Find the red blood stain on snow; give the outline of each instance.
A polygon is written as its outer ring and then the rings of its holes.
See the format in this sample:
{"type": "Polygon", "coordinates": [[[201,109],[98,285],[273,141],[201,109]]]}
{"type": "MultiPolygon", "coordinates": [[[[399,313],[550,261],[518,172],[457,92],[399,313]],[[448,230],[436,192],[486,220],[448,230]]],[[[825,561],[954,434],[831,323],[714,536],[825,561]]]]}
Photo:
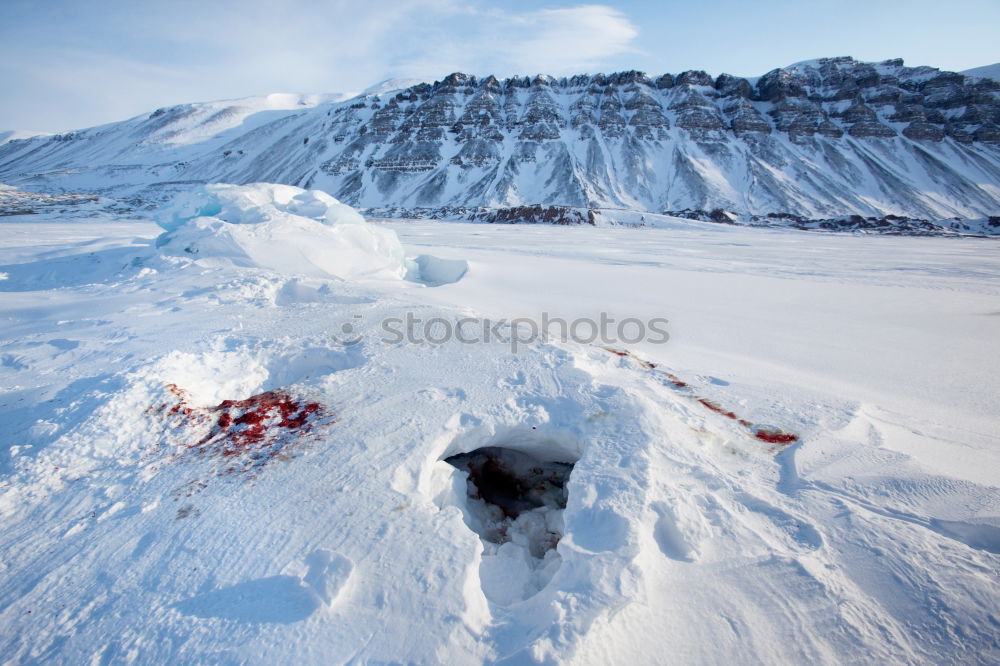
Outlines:
{"type": "Polygon", "coordinates": [[[618,349],[610,347],[602,347],[604,350],[621,357],[629,358],[637,362],[639,365],[645,369],[651,369],[656,368],[656,364],[637,357],[631,352],[627,350],[618,349]]]}
{"type": "MultiPolygon", "coordinates": [[[[768,428],[758,428],[750,421],[737,415],[735,412],[728,410],[711,400],[690,392],[688,384],[670,372],[665,372],[666,377],[672,386],[677,389],[684,389],[683,394],[693,399],[708,409],[737,422],[742,426],[750,430],[756,439],[775,445],[768,450],[772,452],[778,452],[783,447],[799,441],[799,437],[794,434],[768,428]]],[[[656,368],[656,364],[637,357],[629,351],[607,347],[602,347],[602,349],[618,356],[634,360],[643,368],[649,370],[656,368]]]]}
{"type": "Polygon", "coordinates": [[[222,456],[234,456],[257,449],[269,439],[290,435],[296,437],[309,429],[311,417],[322,413],[322,406],[316,402],[307,402],[296,400],[286,393],[278,391],[270,391],[242,400],[227,400],[208,410],[219,415],[209,433],[192,447],[200,447],[212,442],[219,443],[222,456]]]}
{"type": "Polygon", "coordinates": [[[684,388],[688,386],[688,384],[682,381],[675,375],[673,373],[667,372],[666,375],[669,380],[674,387],[679,388],[684,388]]]}
{"type": "Polygon", "coordinates": [[[755,437],[760,440],[765,442],[777,444],[790,444],[795,442],[799,439],[797,435],[779,431],[765,430],[761,429],[755,433],[755,437]]]}
{"type": "Polygon", "coordinates": [[[224,468],[220,474],[246,471],[263,466],[275,458],[287,456],[290,449],[317,426],[335,422],[320,403],[298,399],[283,391],[269,391],[241,400],[226,400],[213,407],[192,407],[188,392],[170,383],[166,388],[176,400],[175,404],[166,403],[147,411],[161,416],[170,430],[166,435],[178,445],[201,456],[217,456],[235,463],[224,468]]]}
{"type": "Polygon", "coordinates": [[[705,398],[697,398],[697,401],[712,411],[722,415],[733,420],[739,420],[739,417],[734,412],[725,410],[725,409],[714,402],[705,398]]]}
{"type": "Polygon", "coordinates": [[[174,414],[182,414],[185,416],[194,416],[194,410],[188,404],[188,400],[189,394],[175,384],[170,383],[167,387],[169,392],[177,398],[177,403],[169,409],[169,413],[174,414]]]}

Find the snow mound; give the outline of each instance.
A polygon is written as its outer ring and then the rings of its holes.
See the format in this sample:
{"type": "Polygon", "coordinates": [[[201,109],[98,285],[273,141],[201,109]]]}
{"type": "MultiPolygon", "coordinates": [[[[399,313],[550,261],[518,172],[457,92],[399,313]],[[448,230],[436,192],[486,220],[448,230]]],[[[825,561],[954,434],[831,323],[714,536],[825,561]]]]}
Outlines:
{"type": "Polygon", "coordinates": [[[192,258],[207,264],[226,264],[250,268],[262,268],[282,273],[348,279],[361,277],[403,279],[414,268],[407,265],[402,246],[394,232],[368,222],[355,210],[322,191],[268,183],[246,185],[209,184],[183,194],[154,214],[154,220],[167,231],[157,239],[156,245],[163,254],[192,258]]]}

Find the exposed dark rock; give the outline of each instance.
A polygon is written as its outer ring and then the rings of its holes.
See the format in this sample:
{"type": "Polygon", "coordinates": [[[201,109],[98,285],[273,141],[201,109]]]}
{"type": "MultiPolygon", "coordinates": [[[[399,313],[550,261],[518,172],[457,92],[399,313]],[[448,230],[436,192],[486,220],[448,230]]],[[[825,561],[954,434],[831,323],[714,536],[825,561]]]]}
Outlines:
{"type": "Polygon", "coordinates": [[[746,79],[726,74],[721,74],[715,81],[714,86],[723,97],[740,97],[748,99],[753,96],[753,88],[746,79]]]}
{"type": "Polygon", "coordinates": [[[903,102],[906,95],[906,92],[896,86],[882,85],[866,92],[863,96],[866,103],[871,104],[898,104],[903,102]]]}
{"type": "Polygon", "coordinates": [[[716,112],[707,108],[701,107],[693,107],[682,111],[678,114],[677,121],[677,126],[688,130],[709,131],[725,130],[725,124],[716,112]]]}
{"type": "Polygon", "coordinates": [[[532,205],[490,209],[470,218],[479,221],[490,223],[544,223],[562,225],[595,224],[595,215],[593,210],[560,206],[532,205]]]}
{"type": "MultiPolygon", "coordinates": [[[[652,97],[647,91],[637,91],[624,105],[625,109],[633,113],[628,125],[635,127],[658,128],[667,129],[670,125],[669,121],[663,113],[661,104],[652,97]]],[[[651,137],[653,133],[643,132],[642,137],[651,137]]]]}
{"type": "Polygon", "coordinates": [[[388,136],[392,134],[396,131],[403,113],[394,99],[389,104],[379,110],[374,114],[370,123],[370,131],[377,136],[388,136]]]}
{"type": "Polygon", "coordinates": [[[935,124],[944,125],[948,124],[948,119],[941,111],[934,109],[925,109],[925,116],[927,121],[935,124]]]}
{"type": "Polygon", "coordinates": [[[727,224],[732,224],[738,219],[737,215],[721,208],[717,208],[710,211],[699,209],[687,209],[676,211],[665,211],[663,214],[686,219],[727,224]]]}
{"type": "Polygon", "coordinates": [[[561,115],[559,107],[550,93],[543,88],[539,88],[533,92],[529,98],[520,122],[522,128],[518,138],[536,141],[559,139],[560,135],[560,128],[566,126],[566,122],[561,115]]]}
{"type": "Polygon", "coordinates": [[[943,140],[945,133],[941,127],[927,122],[925,120],[917,119],[910,123],[907,127],[903,129],[902,134],[909,139],[921,141],[939,141],[943,140]]]}
{"type": "Polygon", "coordinates": [[[963,106],[974,101],[973,97],[974,89],[964,87],[965,78],[963,75],[949,72],[942,72],[933,78],[925,82],[921,88],[924,98],[924,104],[930,108],[951,109],[963,106]]]}
{"type": "Polygon", "coordinates": [[[857,101],[842,113],[843,122],[853,123],[877,120],[877,115],[871,108],[859,101],[857,101]]]}
{"type": "Polygon", "coordinates": [[[623,86],[632,83],[648,85],[652,83],[648,76],[643,72],[633,70],[625,72],[615,73],[609,77],[609,84],[614,85],[623,86]]]}
{"type": "Polygon", "coordinates": [[[498,163],[501,158],[500,151],[495,141],[486,139],[472,139],[464,144],[460,152],[451,159],[451,163],[467,168],[470,167],[481,167],[498,163]]]}
{"type": "Polygon", "coordinates": [[[732,117],[730,124],[733,131],[738,134],[745,133],[770,133],[772,130],[770,123],[760,114],[754,106],[745,100],[741,99],[740,102],[727,109],[727,113],[732,117]]]}
{"type": "Polygon", "coordinates": [[[945,127],[946,135],[959,143],[972,143],[974,139],[974,135],[959,124],[951,123],[945,127]]]}
{"type": "Polygon", "coordinates": [[[668,89],[674,87],[674,77],[670,74],[665,74],[655,79],[655,87],[659,89],[668,89]]]}
{"type": "Polygon", "coordinates": [[[784,127],[792,140],[804,137],[809,137],[814,135],[816,131],[817,123],[810,115],[803,114],[796,117],[784,127]]]}
{"type": "Polygon", "coordinates": [[[854,137],[878,137],[883,138],[896,136],[896,132],[890,127],[878,121],[878,117],[874,110],[858,100],[848,108],[842,115],[843,122],[853,123],[847,132],[854,137]]]}
{"type": "Polygon", "coordinates": [[[440,82],[440,87],[456,87],[466,85],[470,80],[470,76],[460,72],[456,72],[449,75],[440,82]]]}
{"type": "Polygon", "coordinates": [[[622,135],[627,124],[625,119],[621,112],[623,109],[623,105],[617,97],[610,88],[605,91],[605,95],[600,104],[600,117],[598,125],[604,135],[610,137],[618,137],[622,135]]]}
{"type": "Polygon", "coordinates": [[[693,85],[714,87],[714,81],[710,75],[703,71],[699,70],[689,70],[678,75],[675,80],[675,85],[693,85]]]}
{"type": "Polygon", "coordinates": [[[679,98],[670,107],[670,109],[684,111],[696,108],[714,108],[714,104],[698,91],[691,88],[688,88],[681,93],[679,98]]]}
{"type": "Polygon", "coordinates": [[[861,121],[854,124],[849,128],[848,133],[850,136],[859,138],[868,137],[889,138],[897,135],[896,131],[890,127],[877,121],[861,121]]]}
{"type": "Polygon", "coordinates": [[[922,106],[917,104],[896,104],[894,108],[894,113],[889,116],[888,120],[895,122],[902,122],[923,121],[927,121],[927,116],[922,106]]]}
{"type": "Polygon", "coordinates": [[[815,131],[816,125],[822,116],[821,110],[816,104],[803,99],[783,99],[774,106],[770,113],[774,119],[776,127],[781,131],[787,132],[793,138],[812,135],[815,131]]]}
{"type": "Polygon", "coordinates": [[[572,128],[577,128],[583,125],[590,125],[595,123],[596,106],[593,100],[589,95],[585,95],[572,103],[570,107],[571,119],[570,124],[572,128]]]}
{"type": "Polygon", "coordinates": [[[800,97],[804,95],[804,89],[800,81],[791,72],[781,69],[776,69],[766,74],[760,78],[757,84],[758,97],[763,101],[777,102],[789,97],[800,97]]]}
{"type": "Polygon", "coordinates": [[[816,131],[820,135],[831,138],[841,138],[844,133],[842,129],[829,119],[828,118],[821,121],[818,125],[816,131]]]}
{"type": "Polygon", "coordinates": [[[1000,143],[1000,127],[992,123],[986,123],[977,129],[974,134],[974,140],[983,142],[994,143],[1000,143]]]}

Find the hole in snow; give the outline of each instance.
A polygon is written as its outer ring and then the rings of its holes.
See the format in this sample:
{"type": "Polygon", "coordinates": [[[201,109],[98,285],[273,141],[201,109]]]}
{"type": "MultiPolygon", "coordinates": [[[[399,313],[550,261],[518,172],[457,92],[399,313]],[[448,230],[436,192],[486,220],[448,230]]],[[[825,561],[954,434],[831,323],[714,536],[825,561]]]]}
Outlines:
{"type": "Polygon", "coordinates": [[[465,260],[455,259],[444,259],[428,255],[419,255],[414,258],[407,279],[415,282],[419,282],[431,287],[435,287],[458,282],[468,272],[468,264],[465,260]]]}
{"type": "Polygon", "coordinates": [[[567,501],[567,485],[574,466],[571,462],[547,460],[527,452],[501,446],[488,446],[446,458],[446,462],[467,474],[464,518],[468,526],[482,538],[484,549],[480,577],[486,597],[495,603],[506,605],[529,598],[542,589],[554,575],[561,562],[556,547],[564,531],[563,514],[567,501]]]}

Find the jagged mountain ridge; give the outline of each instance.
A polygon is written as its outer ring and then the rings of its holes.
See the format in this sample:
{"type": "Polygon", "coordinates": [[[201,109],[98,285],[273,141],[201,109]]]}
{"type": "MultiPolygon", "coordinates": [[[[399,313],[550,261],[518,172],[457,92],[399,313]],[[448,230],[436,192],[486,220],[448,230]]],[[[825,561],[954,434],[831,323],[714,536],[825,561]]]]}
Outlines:
{"type": "Polygon", "coordinates": [[[282,111],[263,123],[251,114],[217,134],[204,127],[205,140],[171,141],[174,124],[187,123],[187,134],[227,109],[205,114],[197,104],[162,109],[144,117],[69,134],[15,141],[0,146],[0,181],[42,191],[80,191],[155,201],[195,182],[278,182],[322,189],[357,207],[505,207],[534,204],[614,208],[655,212],[721,208],[743,215],[789,214],[815,218],[849,215],[903,215],[920,218],[975,218],[1000,214],[1000,82],[922,67],[906,67],[900,59],[866,64],[846,57],[815,60],[774,70],[756,80],[694,71],[652,78],[638,71],[557,79],[546,76],[480,79],[457,72],[437,82],[282,111]]]}

